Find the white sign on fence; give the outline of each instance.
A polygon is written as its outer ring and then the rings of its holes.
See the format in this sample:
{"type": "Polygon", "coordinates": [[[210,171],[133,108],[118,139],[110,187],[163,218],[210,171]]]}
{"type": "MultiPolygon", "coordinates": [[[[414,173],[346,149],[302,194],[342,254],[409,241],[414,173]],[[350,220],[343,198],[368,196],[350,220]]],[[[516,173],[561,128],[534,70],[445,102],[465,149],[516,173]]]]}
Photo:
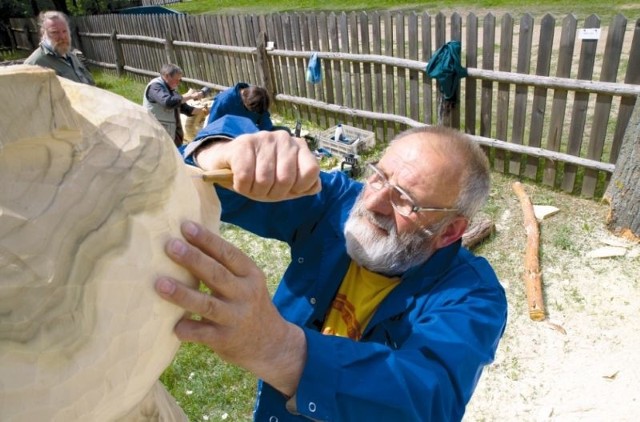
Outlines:
{"type": "Polygon", "coordinates": [[[578,34],[579,39],[586,40],[600,40],[601,28],[586,28],[584,29],[579,29],[578,34]]]}

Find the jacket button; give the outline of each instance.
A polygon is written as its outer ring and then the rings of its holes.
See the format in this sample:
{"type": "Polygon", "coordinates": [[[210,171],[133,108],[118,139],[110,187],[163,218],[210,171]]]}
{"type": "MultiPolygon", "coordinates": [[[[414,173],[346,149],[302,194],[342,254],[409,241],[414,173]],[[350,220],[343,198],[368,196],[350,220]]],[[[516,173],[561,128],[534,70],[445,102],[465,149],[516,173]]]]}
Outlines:
{"type": "Polygon", "coordinates": [[[303,257],[299,257],[298,259],[298,263],[300,264],[304,263],[304,259],[303,257]]]}
{"type": "Polygon", "coordinates": [[[310,303],[313,305],[317,304],[316,303],[316,299],[317,298],[314,297],[310,298],[310,303]]]}
{"type": "Polygon", "coordinates": [[[278,420],[278,417],[274,416],[270,416],[269,418],[269,422],[278,422],[279,418],[278,420]]]}
{"type": "Polygon", "coordinates": [[[313,402],[309,402],[308,409],[312,413],[316,411],[316,404],[313,402]]]}

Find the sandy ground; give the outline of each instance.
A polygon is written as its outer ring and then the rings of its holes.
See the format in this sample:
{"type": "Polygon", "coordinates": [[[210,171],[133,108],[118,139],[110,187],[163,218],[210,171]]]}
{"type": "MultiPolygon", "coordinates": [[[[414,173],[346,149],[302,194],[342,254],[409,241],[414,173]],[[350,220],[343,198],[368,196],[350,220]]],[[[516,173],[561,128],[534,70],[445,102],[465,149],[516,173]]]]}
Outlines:
{"type": "Polygon", "coordinates": [[[560,212],[540,222],[541,242],[540,261],[547,319],[541,323],[529,319],[522,278],[526,235],[523,227],[521,206],[515,195],[510,199],[508,188],[492,195],[497,204],[496,236],[476,250],[492,262],[508,294],[509,306],[509,322],[494,363],[485,370],[467,410],[464,421],[640,421],[640,245],[612,235],[605,227],[606,205],[593,201],[569,196],[538,187],[526,186],[533,203],[557,206],[560,212]],[[612,245],[618,247],[624,256],[604,258],[590,257],[592,251],[612,245]]]}

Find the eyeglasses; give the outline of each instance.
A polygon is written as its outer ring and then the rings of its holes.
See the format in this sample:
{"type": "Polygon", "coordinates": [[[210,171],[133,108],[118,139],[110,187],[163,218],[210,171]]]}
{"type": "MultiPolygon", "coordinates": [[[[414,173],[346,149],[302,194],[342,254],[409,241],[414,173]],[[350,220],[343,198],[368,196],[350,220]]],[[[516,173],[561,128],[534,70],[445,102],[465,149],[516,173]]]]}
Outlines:
{"type": "Polygon", "coordinates": [[[385,188],[389,188],[389,200],[394,209],[401,215],[408,218],[412,213],[425,212],[457,212],[458,208],[448,208],[424,207],[418,206],[408,193],[398,186],[390,182],[384,173],[373,164],[367,163],[366,183],[375,191],[379,191],[385,188]]]}

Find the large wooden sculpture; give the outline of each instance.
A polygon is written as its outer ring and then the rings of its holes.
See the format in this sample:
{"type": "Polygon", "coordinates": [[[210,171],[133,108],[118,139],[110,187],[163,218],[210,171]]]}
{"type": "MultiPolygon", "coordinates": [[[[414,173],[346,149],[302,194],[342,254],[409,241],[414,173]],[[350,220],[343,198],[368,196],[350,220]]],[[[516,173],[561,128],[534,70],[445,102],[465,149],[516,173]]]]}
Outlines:
{"type": "Polygon", "coordinates": [[[179,224],[186,219],[209,223],[209,228],[217,230],[220,208],[211,188],[189,173],[163,128],[143,108],[107,91],[57,78],[53,71],[31,66],[0,67],[1,116],[0,151],[0,421],[186,420],[186,417],[157,380],[180,346],[172,330],[182,311],[158,298],[152,288],[155,277],[161,273],[183,280],[190,278],[163,254],[164,242],[171,236],[179,236],[179,224]]]}

